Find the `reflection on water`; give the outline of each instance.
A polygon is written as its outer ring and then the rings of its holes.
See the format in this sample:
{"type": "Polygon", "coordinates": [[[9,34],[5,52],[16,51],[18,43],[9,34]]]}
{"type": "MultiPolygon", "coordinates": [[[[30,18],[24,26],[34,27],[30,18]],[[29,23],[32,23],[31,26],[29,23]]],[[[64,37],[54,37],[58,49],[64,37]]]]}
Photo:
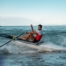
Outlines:
{"type": "Polygon", "coordinates": [[[5,55],[0,55],[0,66],[4,66],[4,64],[6,57],[3,56],[5,55]]]}
{"type": "Polygon", "coordinates": [[[42,53],[44,54],[36,53],[34,54],[29,54],[15,55],[4,55],[0,56],[0,62],[1,64],[0,65],[2,66],[2,64],[5,64],[3,66],[66,66],[66,53],[44,53],[46,54],[42,53]]]}

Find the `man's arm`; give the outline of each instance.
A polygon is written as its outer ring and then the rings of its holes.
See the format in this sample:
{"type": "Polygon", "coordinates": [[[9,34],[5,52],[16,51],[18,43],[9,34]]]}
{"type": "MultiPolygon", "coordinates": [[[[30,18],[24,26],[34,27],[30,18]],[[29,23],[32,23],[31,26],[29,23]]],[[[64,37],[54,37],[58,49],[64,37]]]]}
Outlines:
{"type": "Polygon", "coordinates": [[[35,34],[39,34],[35,31],[34,32],[33,25],[30,25],[33,33],[35,34]]]}

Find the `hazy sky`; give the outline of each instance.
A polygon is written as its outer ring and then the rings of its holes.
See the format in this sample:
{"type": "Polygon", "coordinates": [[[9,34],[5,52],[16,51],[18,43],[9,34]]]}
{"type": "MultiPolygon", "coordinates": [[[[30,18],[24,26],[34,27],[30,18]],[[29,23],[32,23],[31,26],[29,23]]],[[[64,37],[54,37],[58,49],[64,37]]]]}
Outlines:
{"type": "Polygon", "coordinates": [[[0,0],[0,25],[28,25],[32,24],[35,25],[39,24],[46,25],[66,25],[66,0],[0,0]]]}

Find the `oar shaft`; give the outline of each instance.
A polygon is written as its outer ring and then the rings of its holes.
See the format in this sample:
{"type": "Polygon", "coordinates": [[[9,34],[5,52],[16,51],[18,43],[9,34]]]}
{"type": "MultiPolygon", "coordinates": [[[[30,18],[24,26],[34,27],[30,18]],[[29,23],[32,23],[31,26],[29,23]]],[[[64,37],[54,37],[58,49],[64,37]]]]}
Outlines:
{"type": "Polygon", "coordinates": [[[31,27],[32,31],[34,31],[33,28],[32,24],[31,27]]]}
{"type": "Polygon", "coordinates": [[[12,40],[11,38],[11,40],[0,46],[1,47],[11,42],[12,40]]]}
{"type": "MultiPolygon", "coordinates": [[[[11,40],[0,46],[1,47],[11,42],[12,40],[11,38],[11,40]]],[[[15,38],[17,38],[23,34],[24,33],[20,34],[20,35],[15,38]]]]}

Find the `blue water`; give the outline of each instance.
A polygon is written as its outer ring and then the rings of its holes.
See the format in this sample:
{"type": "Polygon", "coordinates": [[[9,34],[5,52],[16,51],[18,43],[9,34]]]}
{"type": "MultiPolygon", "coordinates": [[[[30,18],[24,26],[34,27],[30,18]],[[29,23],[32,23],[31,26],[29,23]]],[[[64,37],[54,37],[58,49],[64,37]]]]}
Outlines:
{"type": "MultiPolygon", "coordinates": [[[[3,54],[3,50],[1,53],[0,51],[0,66],[66,66],[66,51],[55,52],[51,52],[47,53],[49,52],[43,53],[45,52],[40,53],[42,52],[38,53],[29,53],[29,50],[27,53],[17,54],[14,53],[18,51],[16,49],[15,51],[12,55],[12,52],[11,54],[7,53],[6,55],[6,50],[3,54]]],[[[44,43],[39,46],[50,47],[57,49],[59,49],[59,46],[61,48],[62,47],[61,51],[62,49],[66,49],[66,26],[43,26],[43,30],[42,28],[43,32],[43,34],[44,34],[42,39],[40,40],[43,41],[43,42],[44,43]]],[[[15,35],[17,36],[21,34],[22,32],[26,31],[30,32],[28,31],[31,31],[31,28],[28,26],[4,26],[0,27],[0,33],[3,33],[15,35]]],[[[11,39],[9,39],[4,37],[0,37],[0,45],[1,45],[5,43],[11,39]]],[[[4,47],[8,46],[6,47],[10,47],[14,49],[13,47],[7,45],[4,47]]],[[[35,31],[37,28],[37,26],[34,26],[35,31]]],[[[13,51],[15,50],[10,50],[13,51]]],[[[23,50],[22,52],[24,52],[23,50]]]]}

